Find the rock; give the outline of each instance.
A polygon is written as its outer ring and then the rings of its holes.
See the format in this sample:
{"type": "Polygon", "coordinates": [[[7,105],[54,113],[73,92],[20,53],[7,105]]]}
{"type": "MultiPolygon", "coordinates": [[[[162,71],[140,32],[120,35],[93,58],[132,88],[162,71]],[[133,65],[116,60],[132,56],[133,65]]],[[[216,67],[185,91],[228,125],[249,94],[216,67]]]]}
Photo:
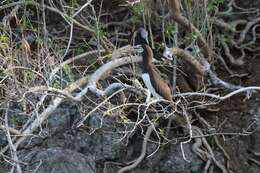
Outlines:
{"type": "Polygon", "coordinates": [[[191,151],[191,144],[185,144],[183,147],[185,155],[185,156],[190,162],[185,161],[182,155],[181,150],[180,144],[171,144],[169,148],[170,149],[165,150],[165,154],[164,155],[160,161],[160,171],[166,173],[175,173],[184,171],[185,172],[199,172],[203,171],[201,169],[205,163],[197,156],[191,151]]]}
{"type": "Polygon", "coordinates": [[[27,163],[27,165],[24,170],[26,171],[24,172],[32,172],[36,170],[37,168],[37,173],[96,173],[94,159],[89,156],[84,155],[75,151],[64,149],[57,147],[52,148],[42,149],[41,149],[29,151],[24,158],[23,161],[27,163]]]}

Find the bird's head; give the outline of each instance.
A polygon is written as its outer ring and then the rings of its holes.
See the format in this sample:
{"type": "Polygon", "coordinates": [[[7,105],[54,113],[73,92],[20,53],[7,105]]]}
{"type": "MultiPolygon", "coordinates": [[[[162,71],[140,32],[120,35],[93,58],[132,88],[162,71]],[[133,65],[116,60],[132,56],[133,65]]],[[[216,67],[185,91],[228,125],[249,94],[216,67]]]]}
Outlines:
{"type": "Polygon", "coordinates": [[[148,33],[144,28],[140,28],[134,33],[135,35],[135,45],[141,44],[139,45],[145,44],[149,44],[148,39],[148,33]]]}
{"type": "Polygon", "coordinates": [[[193,43],[191,44],[185,48],[185,52],[186,51],[193,56],[198,56],[200,52],[201,52],[199,47],[197,46],[199,45],[197,45],[193,43]]]}

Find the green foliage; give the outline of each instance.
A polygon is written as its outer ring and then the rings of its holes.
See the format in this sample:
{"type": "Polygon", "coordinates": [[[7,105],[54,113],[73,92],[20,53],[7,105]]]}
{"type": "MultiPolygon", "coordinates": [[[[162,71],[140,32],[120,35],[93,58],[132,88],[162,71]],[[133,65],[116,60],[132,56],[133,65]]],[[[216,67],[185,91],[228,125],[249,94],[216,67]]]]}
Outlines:
{"type": "Polygon", "coordinates": [[[5,34],[1,34],[0,37],[0,49],[4,49],[8,48],[9,37],[5,34]]]}
{"type": "Polygon", "coordinates": [[[223,0],[209,0],[208,3],[208,7],[207,8],[209,13],[213,13],[217,8],[218,10],[219,5],[223,3],[225,1],[223,0]]]}
{"type": "Polygon", "coordinates": [[[165,36],[167,37],[171,37],[174,33],[176,30],[174,24],[170,23],[166,23],[165,28],[165,36]]]}
{"type": "Polygon", "coordinates": [[[186,0],[187,6],[192,7],[193,5],[193,0],[186,0]]]}
{"type": "Polygon", "coordinates": [[[35,29],[31,22],[30,16],[33,16],[34,15],[33,12],[28,10],[26,14],[25,12],[24,14],[21,18],[21,24],[23,28],[24,29],[30,30],[33,31],[37,32],[35,31],[37,31],[36,27],[35,29]]]}
{"type": "Polygon", "coordinates": [[[34,80],[35,80],[36,75],[31,71],[27,70],[25,71],[23,71],[24,81],[24,83],[28,84],[29,83],[34,80]]]}
{"type": "Polygon", "coordinates": [[[0,42],[6,43],[9,42],[9,38],[6,34],[2,34],[1,36],[0,34],[0,42]]]}
{"type": "Polygon", "coordinates": [[[127,117],[126,115],[120,115],[120,119],[122,123],[128,123],[130,121],[127,117]]]}
{"type": "Polygon", "coordinates": [[[129,7],[130,12],[131,10],[132,16],[131,15],[130,19],[132,22],[133,23],[138,23],[139,19],[140,21],[139,17],[142,16],[143,12],[144,14],[144,7],[142,3],[137,3],[139,4],[134,4],[134,5],[129,7]]]}
{"type": "Polygon", "coordinates": [[[183,41],[183,43],[189,44],[195,41],[196,40],[197,40],[198,35],[197,37],[196,33],[192,32],[193,33],[189,33],[185,38],[183,41]]]}
{"type": "Polygon", "coordinates": [[[134,16],[138,16],[142,15],[142,14],[144,11],[144,7],[142,3],[136,3],[138,4],[134,4],[134,5],[130,7],[130,10],[134,16]]]}
{"type": "Polygon", "coordinates": [[[159,119],[159,117],[156,117],[151,120],[153,123],[158,123],[159,119]]]}
{"type": "Polygon", "coordinates": [[[75,13],[75,9],[73,8],[76,8],[78,5],[77,0],[70,0],[69,6],[71,7],[68,9],[68,14],[73,15],[75,13]]]}
{"type": "Polygon", "coordinates": [[[62,89],[60,81],[56,81],[58,80],[54,81],[53,86],[53,87],[58,89],[62,89]]]}
{"type": "Polygon", "coordinates": [[[198,36],[197,37],[196,33],[192,32],[194,33],[191,33],[191,37],[192,41],[196,40],[198,36]]]}
{"type": "Polygon", "coordinates": [[[162,136],[164,136],[165,132],[165,129],[159,128],[159,134],[162,136]]]}
{"type": "Polygon", "coordinates": [[[110,37],[110,33],[106,31],[106,29],[102,27],[101,27],[98,32],[99,32],[99,36],[102,37],[110,37]]]}
{"type": "Polygon", "coordinates": [[[78,44],[76,48],[75,47],[75,52],[77,55],[80,54],[84,53],[88,48],[89,47],[88,44],[87,44],[83,42],[83,43],[78,44]]]}
{"type": "Polygon", "coordinates": [[[226,37],[223,39],[225,43],[231,43],[231,38],[227,37],[226,37]]]}
{"type": "Polygon", "coordinates": [[[65,65],[64,67],[64,71],[67,76],[68,76],[69,80],[70,81],[74,81],[74,76],[71,69],[69,65],[65,65]]]}

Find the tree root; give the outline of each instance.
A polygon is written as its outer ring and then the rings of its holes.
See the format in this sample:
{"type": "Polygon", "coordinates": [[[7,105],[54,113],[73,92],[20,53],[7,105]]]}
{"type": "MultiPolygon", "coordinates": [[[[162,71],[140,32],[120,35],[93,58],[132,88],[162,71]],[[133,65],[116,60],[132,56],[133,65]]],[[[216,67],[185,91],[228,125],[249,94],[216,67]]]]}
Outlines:
{"type": "MultiPolygon", "coordinates": [[[[212,149],[208,143],[205,137],[201,137],[200,139],[196,139],[197,142],[196,142],[192,148],[194,152],[198,154],[198,156],[199,156],[205,160],[207,159],[212,160],[215,164],[223,173],[227,173],[227,170],[224,165],[220,163],[220,162],[216,160],[214,153],[212,149]],[[203,144],[206,150],[207,151],[200,149],[200,146],[203,144]],[[202,141],[199,141],[200,140],[202,141]]],[[[195,136],[196,135],[203,136],[203,134],[199,127],[193,126],[193,131],[195,136]]],[[[209,163],[207,163],[204,169],[204,172],[207,172],[208,167],[209,169],[210,160],[209,163]]]]}
{"type": "Polygon", "coordinates": [[[173,19],[179,24],[184,27],[187,31],[192,32],[193,32],[196,34],[198,41],[198,45],[201,49],[204,56],[205,57],[207,58],[209,62],[212,62],[212,49],[211,51],[205,39],[200,32],[188,19],[183,16],[182,16],[180,8],[180,1],[178,0],[169,0],[169,5],[171,9],[173,19]]]}
{"type": "Polygon", "coordinates": [[[146,132],[142,146],[142,150],[140,155],[134,162],[134,163],[128,166],[122,168],[117,172],[119,173],[123,173],[127,171],[131,170],[138,166],[144,158],[146,154],[147,146],[147,144],[152,132],[153,132],[154,128],[154,125],[150,125],[147,130],[146,132]]]}
{"type": "MultiPolygon", "coordinates": [[[[244,61],[242,60],[243,58],[245,56],[242,56],[242,58],[236,59],[231,55],[229,48],[225,41],[222,39],[221,38],[221,43],[224,49],[225,53],[225,54],[229,59],[230,63],[233,65],[240,66],[244,65],[244,61]]],[[[242,54],[244,55],[244,53],[242,54]]]]}
{"type": "Polygon", "coordinates": [[[207,61],[207,60],[202,57],[200,57],[200,60],[199,60],[191,55],[186,51],[183,50],[179,48],[174,48],[170,49],[166,47],[164,52],[167,53],[168,53],[172,54],[167,56],[171,56],[173,55],[182,58],[193,66],[197,69],[197,73],[201,76],[201,78],[205,76],[207,77],[208,76],[211,82],[214,86],[221,86],[225,88],[233,91],[234,90],[242,88],[240,87],[226,82],[217,77],[217,75],[210,69],[210,65],[207,61]]]}

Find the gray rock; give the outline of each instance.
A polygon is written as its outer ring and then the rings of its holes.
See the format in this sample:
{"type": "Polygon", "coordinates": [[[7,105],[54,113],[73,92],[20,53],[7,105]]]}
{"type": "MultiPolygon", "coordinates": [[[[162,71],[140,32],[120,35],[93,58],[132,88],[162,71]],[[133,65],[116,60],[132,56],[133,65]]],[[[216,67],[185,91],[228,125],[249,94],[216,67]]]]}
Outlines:
{"type": "Polygon", "coordinates": [[[95,167],[95,163],[93,159],[75,151],[60,148],[56,147],[56,148],[39,149],[37,150],[35,149],[27,153],[23,160],[23,161],[27,163],[27,165],[25,168],[25,172],[29,172],[27,173],[33,172],[36,170],[37,173],[96,173],[95,167]]]}

